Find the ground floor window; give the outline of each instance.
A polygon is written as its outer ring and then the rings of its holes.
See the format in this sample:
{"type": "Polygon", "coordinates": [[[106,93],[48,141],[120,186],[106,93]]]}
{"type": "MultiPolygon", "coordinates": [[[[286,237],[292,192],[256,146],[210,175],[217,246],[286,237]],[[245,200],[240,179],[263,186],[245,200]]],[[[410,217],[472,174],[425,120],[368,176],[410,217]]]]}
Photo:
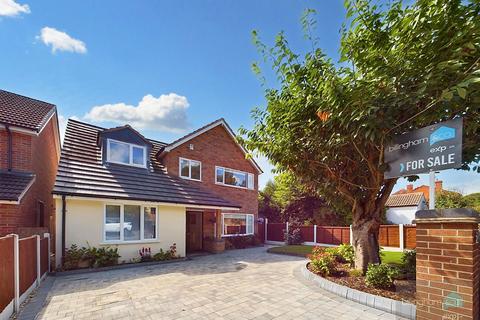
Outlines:
{"type": "Polygon", "coordinates": [[[222,216],[223,236],[248,235],[254,234],[254,214],[231,214],[223,213],[222,216]]]}
{"type": "Polygon", "coordinates": [[[110,241],[123,241],[127,242],[132,241],[153,240],[157,238],[157,208],[152,206],[113,204],[105,204],[104,240],[107,242],[110,241]]]}

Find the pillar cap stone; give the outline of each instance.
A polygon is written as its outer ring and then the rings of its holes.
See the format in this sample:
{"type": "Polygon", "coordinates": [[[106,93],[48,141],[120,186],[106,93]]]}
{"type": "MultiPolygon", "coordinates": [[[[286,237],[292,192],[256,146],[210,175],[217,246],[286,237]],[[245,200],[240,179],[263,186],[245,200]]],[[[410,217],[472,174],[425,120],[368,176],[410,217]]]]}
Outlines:
{"type": "Polygon", "coordinates": [[[420,210],[416,212],[415,223],[432,223],[436,222],[441,223],[456,223],[460,222],[469,223],[480,223],[480,213],[470,208],[456,208],[454,209],[446,209],[424,210],[420,210]]]}

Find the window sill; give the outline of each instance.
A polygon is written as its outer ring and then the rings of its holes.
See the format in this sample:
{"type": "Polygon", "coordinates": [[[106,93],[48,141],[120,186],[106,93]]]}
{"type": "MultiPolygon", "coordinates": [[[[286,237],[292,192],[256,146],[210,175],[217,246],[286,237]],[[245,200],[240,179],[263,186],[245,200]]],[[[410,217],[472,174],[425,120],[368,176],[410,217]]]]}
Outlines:
{"type": "Polygon", "coordinates": [[[252,236],[255,234],[253,233],[249,234],[238,234],[226,235],[222,235],[222,237],[239,237],[248,236],[252,236]]]}
{"type": "Polygon", "coordinates": [[[202,182],[202,180],[200,179],[195,179],[187,177],[184,177],[179,175],[180,178],[186,180],[194,181],[198,182],[202,182]]]}
{"type": "Polygon", "coordinates": [[[106,241],[100,242],[100,245],[120,245],[137,244],[148,243],[152,243],[161,242],[157,239],[149,239],[147,240],[143,240],[125,241],[117,241],[119,240],[111,241],[106,241]]]}
{"type": "Polygon", "coordinates": [[[246,187],[237,186],[221,183],[219,182],[215,182],[216,185],[229,187],[245,190],[257,191],[255,189],[251,189],[246,187]]]}

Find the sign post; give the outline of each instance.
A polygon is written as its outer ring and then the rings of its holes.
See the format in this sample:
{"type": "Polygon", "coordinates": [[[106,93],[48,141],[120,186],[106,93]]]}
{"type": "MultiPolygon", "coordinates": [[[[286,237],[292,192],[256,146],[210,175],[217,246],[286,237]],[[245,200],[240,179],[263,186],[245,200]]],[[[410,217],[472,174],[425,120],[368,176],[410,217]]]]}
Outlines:
{"type": "Polygon", "coordinates": [[[430,173],[429,208],[434,210],[435,196],[435,171],[443,170],[453,168],[459,168],[462,164],[462,151],[463,119],[460,117],[448,121],[442,122],[400,135],[395,136],[392,140],[391,144],[385,147],[384,155],[385,163],[389,166],[384,175],[385,179],[415,175],[423,173],[430,173]]]}

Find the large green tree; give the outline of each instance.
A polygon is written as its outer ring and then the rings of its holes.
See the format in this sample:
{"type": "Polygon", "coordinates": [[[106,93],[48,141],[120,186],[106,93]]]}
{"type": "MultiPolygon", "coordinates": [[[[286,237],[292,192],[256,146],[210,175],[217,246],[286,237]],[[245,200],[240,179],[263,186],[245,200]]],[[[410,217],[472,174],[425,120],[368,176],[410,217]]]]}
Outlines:
{"type": "MultiPolygon", "coordinates": [[[[266,89],[267,107],[254,109],[253,115],[256,124],[252,130],[241,129],[246,147],[265,155],[281,170],[290,170],[329,199],[340,199],[352,208],[355,264],[358,269],[366,270],[368,263],[379,263],[378,232],[384,205],[397,179],[384,179],[384,172],[388,164],[384,163],[384,147],[394,135],[460,116],[464,117],[464,169],[480,170],[477,166],[471,166],[472,161],[478,161],[480,153],[479,125],[480,81],[480,2],[453,0],[419,0],[408,6],[397,0],[382,7],[365,0],[346,0],[346,22],[341,31],[340,60],[335,62],[320,49],[315,35],[313,11],[309,9],[302,19],[307,41],[311,42],[312,50],[302,57],[292,51],[283,33],[278,34],[273,46],[267,46],[260,40],[257,32],[253,32],[254,41],[266,63],[270,63],[280,82],[266,89]]],[[[255,63],[252,68],[264,79],[261,69],[264,64],[255,63]]]]}

